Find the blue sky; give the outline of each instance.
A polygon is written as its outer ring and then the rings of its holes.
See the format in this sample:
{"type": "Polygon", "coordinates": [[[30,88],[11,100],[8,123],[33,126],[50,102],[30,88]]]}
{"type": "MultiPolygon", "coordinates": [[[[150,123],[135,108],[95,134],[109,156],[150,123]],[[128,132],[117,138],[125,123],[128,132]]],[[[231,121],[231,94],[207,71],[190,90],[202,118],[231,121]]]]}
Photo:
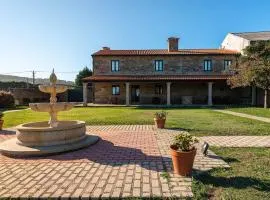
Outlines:
{"type": "Polygon", "coordinates": [[[270,30],[270,1],[264,0],[252,1],[222,0],[120,0],[70,0],[0,0],[0,74],[17,72],[12,75],[31,76],[30,72],[23,72],[32,70],[43,71],[37,73],[37,77],[47,77],[53,66],[60,79],[73,80],[77,72],[86,65],[91,68],[91,54],[107,45],[113,49],[160,49],[168,47],[166,41],[169,36],[180,36],[180,48],[218,48],[223,39],[228,32],[237,32],[270,30]]]}

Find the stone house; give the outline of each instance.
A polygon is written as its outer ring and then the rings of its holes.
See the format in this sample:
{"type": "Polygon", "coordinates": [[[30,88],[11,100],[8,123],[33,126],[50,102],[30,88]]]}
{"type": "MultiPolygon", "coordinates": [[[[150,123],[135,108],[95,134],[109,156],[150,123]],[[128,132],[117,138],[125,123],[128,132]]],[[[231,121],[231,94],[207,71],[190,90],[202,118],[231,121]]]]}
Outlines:
{"type": "Polygon", "coordinates": [[[168,49],[132,50],[112,50],[108,47],[103,47],[103,49],[92,54],[93,62],[93,75],[83,79],[84,83],[84,103],[87,104],[87,85],[90,81],[93,85],[94,103],[103,104],[112,104],[139,105],[144,104],[185,105],[195,104],[197,105],[230,104],[249,104],[254,101],[251,88],[245,88],[231,89],[227,84],[227,79],[231,76],[230,67],[237,64],[237,59],[240,51],[227,49],[183,49],[179,48],[179,38],[171,37],[168,40],[168,49]]]}

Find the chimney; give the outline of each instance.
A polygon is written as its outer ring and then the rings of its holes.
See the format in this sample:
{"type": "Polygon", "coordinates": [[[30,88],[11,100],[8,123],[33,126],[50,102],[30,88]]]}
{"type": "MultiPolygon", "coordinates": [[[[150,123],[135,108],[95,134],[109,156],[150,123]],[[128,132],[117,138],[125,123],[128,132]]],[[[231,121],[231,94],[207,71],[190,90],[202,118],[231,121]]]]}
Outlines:
{"type": "Polygon", "coordinates": [[[175,37],[169,37],[167,41],[168,41],[168,51],[178,51],[178,44],[179,38],[175,37]]]}
{"type": "Polygon", "coordinates": [[[102,47],[103,50],[110,50],[110,48],[108,47],[102,47]]]}

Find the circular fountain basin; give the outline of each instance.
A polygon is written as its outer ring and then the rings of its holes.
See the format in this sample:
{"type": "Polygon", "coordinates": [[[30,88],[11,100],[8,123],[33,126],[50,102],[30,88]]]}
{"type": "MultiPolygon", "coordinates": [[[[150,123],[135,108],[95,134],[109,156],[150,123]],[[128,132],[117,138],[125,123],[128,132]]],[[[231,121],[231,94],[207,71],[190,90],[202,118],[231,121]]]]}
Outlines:
{"type": "Polygon", "coordinates": [[[53,112],[66,111],[71,110],[73,108],[73,104],[71,103],[61,102],[57,102],[59,103],[52,103],[54,104],[48,103],[30,103],[29,106],[31,109],[31,110],[39,112],[50,112],[55,111],[53,112]]]}
{"type": "Polygon", "coordinates": [[[45,93],[53,93],[55,89],[56,94],[57,93],[61,93],[65,92],[68,88],[67,86],[61,85],[57,85],[53,87],[50,85],[39,85],[39,90],[45,93]]]}
{"type": "Polygon", "coordinates": [[[85,122],[81,121],[59,121],[57,127],[49,127],[47,120],[42,122],[36,122],[32,123],[22,124],[16,127],[17,131],[16,132],[17,139],[17,143],[24,146],[50,146],[55,145],[68,144],[79,141],[85,139],[86,135],[85,133],[86,131],[85,122]]]}
{"type": "Polygon", "coordinates": [[[0,153],[11,156],[36,156],[52,154],[57,153],[74,150],[86,147],[96,143],[99,138],[93,135],[86,135],[86,129],[85,122],[79,121],[73,120],[75,121],[59,121],[58,127],[50,127],[47,121],[22,124],[16,127],[17,128],[16,135],[18,137],[4,142],[0,144],[0,153]]]}

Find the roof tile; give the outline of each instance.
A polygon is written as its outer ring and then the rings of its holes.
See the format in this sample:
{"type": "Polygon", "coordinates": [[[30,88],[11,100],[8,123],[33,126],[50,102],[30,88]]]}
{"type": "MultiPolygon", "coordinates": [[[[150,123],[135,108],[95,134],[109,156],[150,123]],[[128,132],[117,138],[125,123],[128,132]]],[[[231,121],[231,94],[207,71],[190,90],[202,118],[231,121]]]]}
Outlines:
{"type": "Polygon", "coordinates": [[[231,33],[233,34],[246,39],[252,41],[268,40],[270,40],[270,31],[262,31],[258,32],[247,32],[235,33],[231,33]]]}
{"type": "Polygon", "coordinates": [[[91,56],[131,56],[150,55],[227,55],[234,55],[239,54],[239,52],[234,50],[222,49],[181,49],[177,51],[169,51],[166,49],[151,49],[147,50],[101,50],[96,52],[91,56]]]}

